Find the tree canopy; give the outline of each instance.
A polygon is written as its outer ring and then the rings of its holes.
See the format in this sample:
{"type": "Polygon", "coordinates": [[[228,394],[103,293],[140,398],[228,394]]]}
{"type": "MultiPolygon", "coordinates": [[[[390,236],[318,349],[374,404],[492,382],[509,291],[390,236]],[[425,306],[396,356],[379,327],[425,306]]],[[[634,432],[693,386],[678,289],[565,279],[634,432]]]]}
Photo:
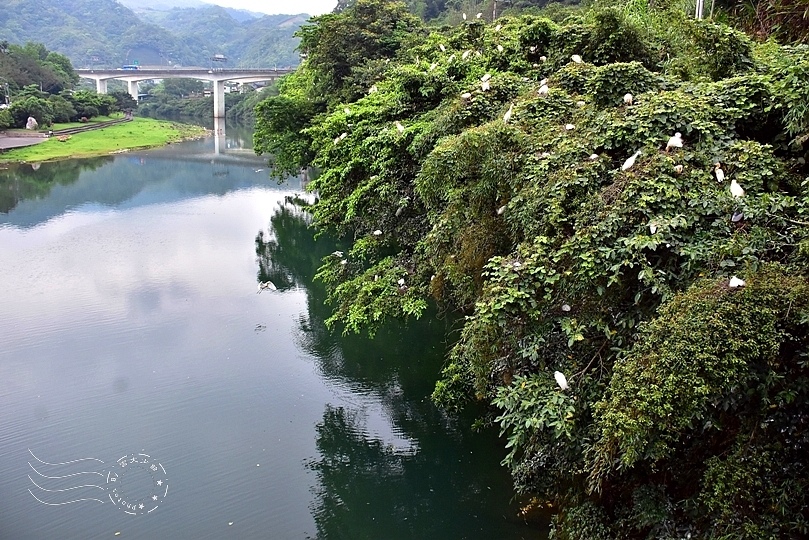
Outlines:
{"type": "Polygon", "coordinates": [[[806,448],[809,441],[809,172],[804,144],[809,138],[809,52],[803,47],[756,41],[723,23],[691,20],[679,6],[637,4],[581,10],[558,23],[538,15],[505,16],[491,22],[471,17],[453,26],[430,28],[403,16],[404,3],[360,0],[337,13],[316,18],[302,32],[307,61],[281,84],[281,93],[257,106],[256,149],[271,154],[279,176],[313,165],[322,173],[309,187],[320,196],[312,211],[317,226],[346,238],[352,248],[326,257],[317,277],[328,286],[332,328],[372,334],[385,319],[420,317],[430,303],[466,314],[432,398],[450,411],[472,400],[488,402],[491,413],[483,420],[500,426],[509,453],[506,459],[518,491],[534,498],[529,506],[553,505],[555,538],[799,538],[809,531],[806,448]],[[381,21],[405,20],[364,30],[369,10],[381,21]],[[555,382],[556,370],[565,376],[567,389],[555,382]]]}

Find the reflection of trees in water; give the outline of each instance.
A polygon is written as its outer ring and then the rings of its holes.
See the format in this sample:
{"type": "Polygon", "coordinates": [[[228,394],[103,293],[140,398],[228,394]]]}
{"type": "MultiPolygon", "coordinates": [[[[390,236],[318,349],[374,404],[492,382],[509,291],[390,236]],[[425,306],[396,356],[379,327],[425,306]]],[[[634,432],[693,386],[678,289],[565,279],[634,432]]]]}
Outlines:
{"type": "Polygon", "coordinates": [[[514,532],[518,526],[512,518],[516,510],[509,505],[510,479],[501,466],[495,433],[475,434],[467,429],[473,418],[450,419],[433,405],[429,397],[445,357],[448,323],[428,314],[421,320],[405,326],[388,325],[372,340],[359,336],[340,336],[328,331],[324,322],[330,313],[323,285],[311,281],[323,258],[339,247],[323,236],[315,241],[308,214],[288,201],[277,209],[271,220],[271,235],[260,231],[256,238],[259,280],[271,279],[279,288],[306,287],[307,313],[300,316],[297,339],[300,347],[314,358],[322,375],[349,394],[342,407],[327,406],[317,430],[318,457],[307,464],[319,478],[312,509],[320,538],[458,537],[459,531],[514,532]],[[386,422],[385,435],[372,433],[368,409],[380,407],[386,422]]]}
{"type": "Polygon", "coordinates": [[[0,213],[8,213],[18,205],[23,200],[40,197],[45,197],[55,185],[69,185],[77,181],[82,171],[96,169],[107,163],[111,162],[114,158],[109,156],[76,160],[65,160],[45,163],[12,165],[7,169],[0,170],[0,213]]]}

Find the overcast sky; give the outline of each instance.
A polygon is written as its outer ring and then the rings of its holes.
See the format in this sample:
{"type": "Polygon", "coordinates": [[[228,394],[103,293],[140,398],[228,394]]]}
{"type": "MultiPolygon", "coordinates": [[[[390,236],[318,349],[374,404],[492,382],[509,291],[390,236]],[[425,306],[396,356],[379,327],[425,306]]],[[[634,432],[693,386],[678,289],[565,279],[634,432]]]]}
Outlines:
{"type": "Polygon", "coordinates": [[[250,10],[256,12],[268,14],[291,14],[306,13],[310,15],[320,15],[326,13],[331,12],[337,4],[337,0],[204,0],[209,3],[226,7],[250,10]]]}

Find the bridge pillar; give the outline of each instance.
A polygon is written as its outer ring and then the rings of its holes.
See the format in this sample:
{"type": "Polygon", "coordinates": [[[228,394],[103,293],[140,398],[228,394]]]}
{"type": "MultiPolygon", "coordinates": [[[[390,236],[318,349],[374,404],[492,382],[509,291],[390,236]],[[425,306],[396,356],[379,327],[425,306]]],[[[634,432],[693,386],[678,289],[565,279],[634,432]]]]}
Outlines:
{"type": "Polygon", "coordinates": [[[213,83],[214,111],[213,118],[225,118],[225,95],[224,91],[225,87],[225,81],[221,80],[214,80],[213,83]]]}
{"type": "Polygon", "coordinates": [[[107,80],[105,79],[96,79],[96,92],[99,94],[106,94],[107,92],[107,80]]]}
{"type": "Polygon", "coordinates": [[[132,98],[137,102],[138,100],[138,81],[128,81],[128,91],[132,98]]]}

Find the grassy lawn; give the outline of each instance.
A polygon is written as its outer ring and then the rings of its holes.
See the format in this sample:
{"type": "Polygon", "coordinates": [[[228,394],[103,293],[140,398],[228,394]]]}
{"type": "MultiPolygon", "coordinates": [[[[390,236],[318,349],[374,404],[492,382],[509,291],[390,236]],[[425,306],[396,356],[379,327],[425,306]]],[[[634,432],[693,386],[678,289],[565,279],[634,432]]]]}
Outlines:
{"type": "MultiPolygon", "coordinates": [[[[123,118],[123,113],[114,113],[113,115],[107,116],[100,116],[94,117],[86,122],[55,123],[51,126],[46,128],[38,128],[35,132],[44,133],[50,130],[56,131],[58,130],[85,126],[123,118]]],[[[20,128],[18,129],[11,129],[7,130],[8,135],[13,136],[18,133],[22,133],[27,134],[32,132],[29,130],[20,128]]]]}
{"type": "Polygon", "coordinates": [[[103,155],[131,149],[139,149],[160,146],[185,139],[203,136],[207,132],[202,127],[146,118],[135,118],[133,121],[105,128],[71,135],[66,141],[61,141],[54,137],[36,145],[9,150],[0,154],[0,162],[14,162],[23,161],[30,162],[103,155]]]}

